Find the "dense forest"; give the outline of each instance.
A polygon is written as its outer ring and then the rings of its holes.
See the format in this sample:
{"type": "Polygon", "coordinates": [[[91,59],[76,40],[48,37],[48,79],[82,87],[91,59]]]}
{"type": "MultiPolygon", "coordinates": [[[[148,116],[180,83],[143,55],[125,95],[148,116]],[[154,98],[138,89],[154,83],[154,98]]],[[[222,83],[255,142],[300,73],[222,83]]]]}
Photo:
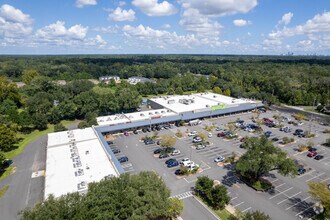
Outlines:
{"type": "Polygon", "coordinates": [[[136,86],[141,95],[148,95],[170,93],[176,90],[191,91],[196,90],[211,89],[218,86],[222,91],[230,90],[230,94],[235,97],[255,98],[275,102],[281,102],[293,105],[314,105],[318,103],[328,104],[330,97],[330,57],[322,57],[246,56],[166,55],[162,56],[152,55],[140,55],[120,56],[115,56],[0,56],[0,74],[9,78],[14,81],[24,81],[24,73],[34,71],[40,75],[48,77],[53,80],[97,79],[101,76],[108,75],[117,75],[124,79],[133,76],[140,76],[158,79],[156,84],[150,84],[136,86]],[[195,82],[196,74],[207,76],[214,76],[210,84],[207,79],[199,78],[202,82],[195,82]]]}

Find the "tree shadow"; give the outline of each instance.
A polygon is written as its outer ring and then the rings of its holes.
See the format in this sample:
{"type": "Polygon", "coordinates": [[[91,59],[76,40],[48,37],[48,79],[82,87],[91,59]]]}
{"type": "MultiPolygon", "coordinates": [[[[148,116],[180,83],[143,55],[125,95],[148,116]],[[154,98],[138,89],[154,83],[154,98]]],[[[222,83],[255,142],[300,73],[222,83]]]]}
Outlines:
{"type": "Polygon", "coordinates": [[[292,207],[290,209],[295,212],[297,213],[301,213],[299,215],[300,218],[310,218],[317,214],[314,212],[313,207],[314,203],[312,202],[303,201],[303,199],[297,197],[293,197],[288,199],[289,202],[288,207],[292,207]]]}
{"type": "Polygon", "coordinates": [[[231,170],[230,169],[224,177],[223,175],[223,179],[221,181],[222,184],[227,186],[230,187],[234,185],[234,184],[238,184],[243,183],[239,178],[239,177],[236,176],[235,172],[234,172],[231,170]]]}

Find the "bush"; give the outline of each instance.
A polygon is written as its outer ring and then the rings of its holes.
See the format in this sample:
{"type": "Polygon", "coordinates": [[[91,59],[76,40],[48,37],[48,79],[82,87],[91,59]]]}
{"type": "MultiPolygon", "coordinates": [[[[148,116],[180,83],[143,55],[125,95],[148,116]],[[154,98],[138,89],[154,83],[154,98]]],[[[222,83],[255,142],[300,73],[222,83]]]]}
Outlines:
{"type": "Polygon", "coordinates": [[[177,133],[174,134],[179,138],[182,138],[183,136],[182,132],[178,131],[177,133]]]}
{"type": "Polygon", "coordinates": [[[294,138],[290,137],[292,138],[287,137],[283,137],[282,142],[284,144],[286,144],[294,142],[294,138]]]}
{"type": "Polygon", "coordinates": [[[308,146],[302,144],[298,146],[298,151],[301,152],[307,151],[309,148],[308,146]]]}
{"type": "Polygon", "coordinates": [[[78,128],[81,129],[89,127],[89,125],[86,121],[82,121],[78,124],[78,128]]]}
{"type": "Polygon", "coordinates": [[[55,124],[54,128],[54,132],[66,131],[67,129],[63,124],[59,123],[55,124]]]}
{"type": "Polygon", "coordinates": [[[321,132],[323,133],[330,133],[330,129],[326,129],[321,132]]]}

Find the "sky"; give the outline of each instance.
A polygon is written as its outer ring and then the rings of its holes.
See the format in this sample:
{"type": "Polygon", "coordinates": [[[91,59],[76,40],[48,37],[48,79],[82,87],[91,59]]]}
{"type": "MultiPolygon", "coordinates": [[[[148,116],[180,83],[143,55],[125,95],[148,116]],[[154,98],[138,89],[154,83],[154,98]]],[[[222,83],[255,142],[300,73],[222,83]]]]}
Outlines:
{"type": "Polygon", "coordinates": [[[0,54],[237,54],[276,55],[292,53],[299,55],[330,55],[330,0],[165,0],[71,0],[0,0],[0,54]]]}

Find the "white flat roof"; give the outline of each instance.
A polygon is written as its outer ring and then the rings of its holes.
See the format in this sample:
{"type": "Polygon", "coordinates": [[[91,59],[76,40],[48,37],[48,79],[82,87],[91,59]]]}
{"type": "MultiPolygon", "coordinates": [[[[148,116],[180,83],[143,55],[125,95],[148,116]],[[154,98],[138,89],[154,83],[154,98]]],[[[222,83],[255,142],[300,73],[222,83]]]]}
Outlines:
{"type": "Polygon", "coordinates": [[[95,139],[95,134],[93,129],[91,128],[84,128],[86,129],[81,129],[71,130],[69,136],[68,131],[63,132],[59,132],[53,133],[48,135],[48,146],[52,146],[61,145],[68,143],[74,139],[78,141],[83,141],[93,139],[95,139]]]}
{"type": "Polygon", "coordinates": [[[48,145],[47,150],[46,172],[45,187],[45,198],[52,194],[56,197],[72,192],[85,192],[88,188],[88,183],[102,180],[105,177],[111,175],[118,176],[117,172],[102,146],[97,136],[94,132],[93,128],[88,128],[84,129],[73,130],[72,133],[74,133],[76,141],[63,143],[64,137],[70,135],[67,131],[48,134],[48,139],[52,141],[57,139],[61,141],[62,145],[48,145]],[[89,134],[92,130],[94,134],[92,140],[89,135],[89,139],[84,138],[83,134],[89,134]]]}
{"type": "Polygon", "coordinates": [[[237,106],[238,104],[249,103],[252,101],[248,100],[238,99],[230,97],[209,92],[205,93],[200,93],[189,95],[176,95],[160,97],[149,99],[152,101],[164,107],[173,111],[174,112],[179,113],[191,111],[196,112],[211,110],[213,106],[215,108],[218,106],[222,108],[237,106]],[[183,104],[182,101],[187,99],[188,104],[183,104]]]}
{"type": "Polygon", "coordinates": [[[111,115],[107,116],[97,117],[97,121],[99,125],[111,125],[127,123],[144,120],[148,120],[153,118],[166,117],[176,115],[176,113],[168,109],[163,109],[151,110],[138,112],[116,115],[111,115]]]}
{"type": "Polygon", "coordinates": [[[111,115],[99,117],[96,118],[99,125],[113,125],[120,124],[129,123],[130,121],[126,116],[125,114],[114,114],[116,115],[111,115]]]}

